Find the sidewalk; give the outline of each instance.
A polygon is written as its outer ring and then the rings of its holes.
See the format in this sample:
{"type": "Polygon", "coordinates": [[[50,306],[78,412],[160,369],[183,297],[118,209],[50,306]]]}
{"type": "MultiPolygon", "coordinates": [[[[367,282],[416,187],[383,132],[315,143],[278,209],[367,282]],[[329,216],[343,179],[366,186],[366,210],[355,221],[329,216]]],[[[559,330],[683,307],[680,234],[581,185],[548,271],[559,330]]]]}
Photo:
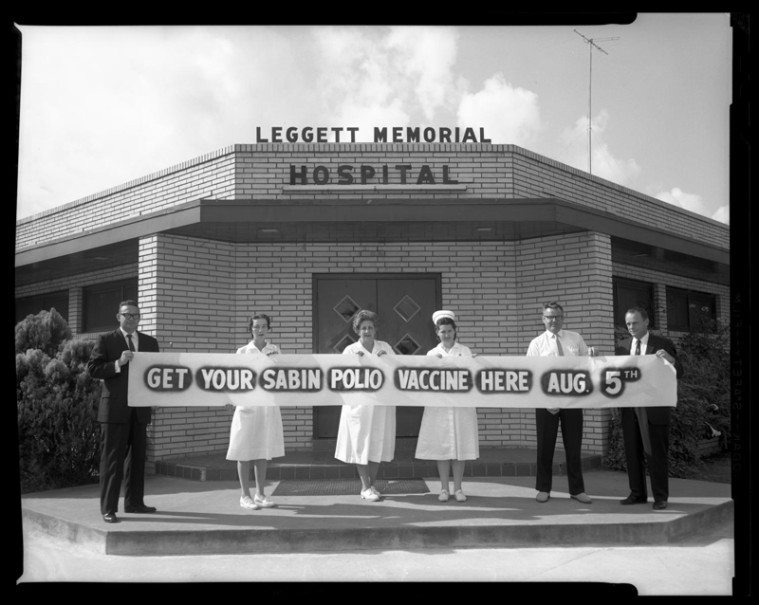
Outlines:
{"type": "MultiPolygon", "coordinates": [[[[28,538],[25,550],[25,572],[20,582],[202,582],[311,582],[434,582],[447,583],[470,582],[522,582],[539,583],[533,590],[535,596],[555,582],[598,582],[606,584],[631,584],[640,595],[730,595],[734,567],[732,534],[729,521],[698,540],[662,546],[642,546],[495,548],[444,548],[369,550],[327,553],[152,556],[101,555],[46,536],[28,538]]],[[[283,584],[269,589],[279,593],[298,588],[283,584]]],[[[418,591],[431,595],[434,587],[416,586],[418,591]]],[[[266,598],[265,590],[250,586],[252,591],[266,598]]],[[[319,588],[310,583],[307,589],[314,595],[319,588]]],[[[386,595],[389,588],[377,585],[377,590],[386,595]]],[[[513,587],[509,586],[503,589],[514,597],[513,587]]],[[[21,584],[18,592],[33,586],[21,584]]],[[[326,590],[334,592],[336,588],[331,583],[326,590]]],[[[151,587],[145,586],[146,595],[152,594],[151,587]]],[[[448,593],[454,588],[437,588],[448,593]]],[[[73,591],[86,594],[79,586],[73,591]]],[[[197,588],[184,586],[193,593],[197,588]]]]}
{"type": "MultiPolygon", "coordinates": [[[[324,496],[279,496],[276,508],[250,511],[239,508],[239,487],[232,481],[197,482],[176,477],[150,476],[146,483],[147,502],[159,508],[154,515],[119,514],[123,522],[109,526],[99,517],[97,485],[25,495],[22,499],[25,545],[23,582],[78,581],[168,582],[255,581],[497,581],[524,582],[587,581],[634,583],[641,594],[729,594],[733,571],[732,502],[728,484],[672,479],[670,505],[665,511],[652,511],[651,504],[620,507],[618,500],[626,495],[626,474],[606,470],[585,472],[586,485],[594,503],[585,506],[567,497],[565,477],[555,477],[551,501],[545,504],[535,503],[534,477],[472,477],[464,482],[469,501],[438,503],[439,482],[425,477],[428,493],[388,495],[381,503],[363,502],[357,494],[324,496]]],[[[269,492],[275,491],[278,482],[272,482],[269,492]]]]}

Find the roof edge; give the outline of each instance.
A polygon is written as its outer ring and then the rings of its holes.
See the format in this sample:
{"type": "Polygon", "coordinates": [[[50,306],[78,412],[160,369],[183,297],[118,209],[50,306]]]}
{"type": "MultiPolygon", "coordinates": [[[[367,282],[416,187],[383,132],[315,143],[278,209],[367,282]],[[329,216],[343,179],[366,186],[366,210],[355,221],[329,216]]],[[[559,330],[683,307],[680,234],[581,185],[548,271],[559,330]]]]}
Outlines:
{"type": "Polygon", "coordinates": [[[375,151],[380,148],[390,151],[395,150],[477,152],[487,151],[492,152],[514,153],[608,187],[634,197],[641,198],[669,211],[673,211],[714,226],[730,230],[729,225],[711,218],[666,202],[623,185],[618,184],[551,158],[513,144],[467,143],[277,143],[233,144],[210,152],[107,189],[61,205],[17,220],[16,225],[22,225],[63,212],[106,196],[111,195],[188,168],[232,154],[239,153],[282,151],[306,151],[326,153],[349,149],[353,151],[375,151]]]}

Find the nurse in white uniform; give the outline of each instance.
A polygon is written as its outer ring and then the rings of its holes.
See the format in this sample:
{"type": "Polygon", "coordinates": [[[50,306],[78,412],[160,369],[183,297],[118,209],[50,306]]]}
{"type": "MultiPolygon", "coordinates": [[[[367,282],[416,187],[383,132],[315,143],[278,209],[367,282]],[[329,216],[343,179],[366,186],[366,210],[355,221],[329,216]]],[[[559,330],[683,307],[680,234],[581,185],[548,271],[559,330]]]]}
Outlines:
{"type": "MultiPolygon", "coordinates": [[[[284,456],[284,441],[282,421],[279,406],[266,406],[236,407],[231,424],[229,445],[226,459],[236,461],[241,489],[240,507],[253,510],[276,506],[264,493],[268,460],[284,456]],[[255,486],[254,498],[250,497],[250,464],[252,460],[254,468],[255,486]]],[[[265,337],[271,326],[270,316],[263,314],[256,314],[249,319],[249,329],[252,339],[247,345],[237,349],[236,353],[269,356],[282,353],[278,346],[269,342],[265,337]]]]}
{"type": "MultiPolygon", "coordinates": [[[[455,499],[460,502],[466,501],[466,496],[463,491],[462,484],[466,460],[476,460],[479,456],[478,422],[475,407],[425,407],[421,423],[415,456],[421,459],[436,460],[441,484],[440,501],[446,501],[450,498],[449,477],[451,466],[453,470],[453,486],[455,499]]],[[[428,352],[428,356],[447,357],[473,357],[471,350],[457,341],[457,330],[455,314],[447,309],[434,312],[432,318],[440,344],[428,352]]]]}
{"type": "MultiPolygon", "coordinates": [[[[335,457],[343,462],[355,464],[361,481],[361,498],[370,501],[378,501],[382,494],[374,487],[380,462],[392,460],[394,456],[396,425],[395,406],[354,404],[342,406],[336,445],[335,457]]],[[[342,354],[368,355],[381,356],[394,353],[391,346],[386,342],[375,339],[377,314],[368,310],[360,310],[354,316],[352,326],[359,339],[344,349],[342,354]]]]}

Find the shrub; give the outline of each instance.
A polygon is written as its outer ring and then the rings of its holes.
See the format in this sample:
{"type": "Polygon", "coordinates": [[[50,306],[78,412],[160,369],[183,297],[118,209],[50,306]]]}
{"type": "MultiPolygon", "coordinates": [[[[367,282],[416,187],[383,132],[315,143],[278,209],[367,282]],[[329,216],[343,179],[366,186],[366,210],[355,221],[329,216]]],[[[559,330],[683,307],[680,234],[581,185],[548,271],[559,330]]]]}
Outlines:
{"type": "Polygon", "coordinates": [[[54,308],[26,318],[16,326],[16,381],[20,476],[22,493],[81,484],[91,482],[97,478],[99,461],[99,428],[96,421],[96,413],[101,387],[100,381],[90,378],[85,368],[94,344],[91,340],[71,339],[71,333],[64,321],[54,308]]]}
{"type": "MultiPolygon", "coordinates": [[[[715,322],[705,332],[693,332],[682,336],[677,344],[678,356],[683,366],[683,376],[678,381],[678,402],[671,416],[669,447],[669,476],[685,478],[695,476],[703,466],[703,460],[699,448],[700,441],[719,433],[722,449],[729,449],[728,437],[730,432],[730,394],[729,339],[727,327],[715,322]]],[[[626,470],[621,424],[618,415],[614,413],[610,427],[609,449],[603,463],[611,469],[626,470]]]]}
{"type": "Polygon", "coordinates": [[[15,326],[15,353],[22,353],[30,349],[39,349],[51,357],[55,355],[62,343],[71,338],[71,331],[67,323],[54,307],[48,311],[42,311],[36,315],[29,315],[15,326]]]}

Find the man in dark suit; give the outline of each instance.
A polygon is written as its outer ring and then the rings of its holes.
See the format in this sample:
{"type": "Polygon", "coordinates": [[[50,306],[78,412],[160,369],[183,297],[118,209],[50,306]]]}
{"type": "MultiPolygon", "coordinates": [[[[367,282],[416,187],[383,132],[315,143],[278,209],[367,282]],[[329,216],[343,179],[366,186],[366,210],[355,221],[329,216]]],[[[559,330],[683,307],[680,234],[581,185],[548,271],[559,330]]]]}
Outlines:
{"type": "MultiPolygon", "coordinates": [[[[645,469],[647,464],[651,482],[651,489],[654,499],[653,508],[658,511],[667,508],[668,492],[668,455],[669,429],[671,406],[657,407],[621,408],[621,419],[630,493],[620,504],[626,505],[647,502],[646,475],[645,469]]],[[[616,349],[616,355],[656,355],[674,365],[678,379],[682,374],[682,366],[677,357],[675,346],[669,339],[648,332],[649,319],[646,310],[638,307],[632,307],[626,312],[625,322],[631,337],[620,342],[616,349]]]]}
{"type": "Polygon", "coordinates": [[[147,407],[128,407],[128,388],[129,365],[135,351],[159,352],[157,339],[136,330],[140,320],[139,308],[134,300],[121,301],[116,317],[120,327],[113,332],[100,335],[87,366],[90,376],[104,380],[97,420],[101,423],[100,504],[104,522],[113,523],[120,521],[116,515],[123,478],[125,487],[124,494],[124,511],[128,513],[153,513],[156,509],[143,503],[147,436],[147,427],[151,419],[151,409],[147,407]]]}

